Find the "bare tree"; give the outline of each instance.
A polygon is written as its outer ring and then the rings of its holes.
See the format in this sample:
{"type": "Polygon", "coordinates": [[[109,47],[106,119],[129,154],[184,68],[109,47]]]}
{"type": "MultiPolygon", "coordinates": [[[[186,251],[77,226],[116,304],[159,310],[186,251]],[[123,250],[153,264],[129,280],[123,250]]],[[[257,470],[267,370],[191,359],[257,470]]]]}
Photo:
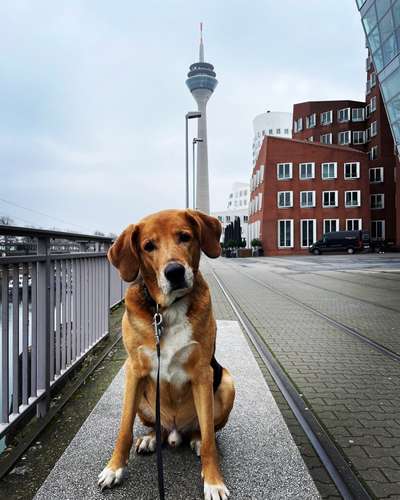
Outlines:
{"type": "Polygon", "coordinates": [[[15,224],[14,220],[10,217],[6,215],[0,215],[0,225],[13,225],[15,224]]]}

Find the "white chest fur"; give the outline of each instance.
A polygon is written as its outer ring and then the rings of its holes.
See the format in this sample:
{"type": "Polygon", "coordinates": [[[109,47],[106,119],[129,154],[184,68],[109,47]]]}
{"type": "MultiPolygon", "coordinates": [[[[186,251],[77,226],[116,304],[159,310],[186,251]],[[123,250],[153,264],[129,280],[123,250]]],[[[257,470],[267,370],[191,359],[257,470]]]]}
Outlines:
{"type": "MultiPolygon", "coordinates": [[[[183,366],[187,361],[193,348],[198,343],[192,340],[192,328],[187,316],[188,305],[187,300],[183,298],[168,308],[163,314],[163,334],[161,342],[160,380],[176,385],[181,385],[189,380],[183,366]]],[[[151,358],[151,370],[150,374],[154,381],[157,376],[157,356],[155,351],[146,350],[146,354],[151,358]]]]}

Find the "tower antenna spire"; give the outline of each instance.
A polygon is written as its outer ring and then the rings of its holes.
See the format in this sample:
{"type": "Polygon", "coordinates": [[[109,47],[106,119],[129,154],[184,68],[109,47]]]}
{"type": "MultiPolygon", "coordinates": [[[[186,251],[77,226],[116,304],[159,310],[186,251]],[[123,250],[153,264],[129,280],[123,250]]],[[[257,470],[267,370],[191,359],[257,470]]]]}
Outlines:
{"type": "Polygon", "coordinates": [[[199,56],[199,60],[200,62],[204,62],[204,54],[203,35],[203,24],[204,23],[200,22],[200,43],[199,56]]]}

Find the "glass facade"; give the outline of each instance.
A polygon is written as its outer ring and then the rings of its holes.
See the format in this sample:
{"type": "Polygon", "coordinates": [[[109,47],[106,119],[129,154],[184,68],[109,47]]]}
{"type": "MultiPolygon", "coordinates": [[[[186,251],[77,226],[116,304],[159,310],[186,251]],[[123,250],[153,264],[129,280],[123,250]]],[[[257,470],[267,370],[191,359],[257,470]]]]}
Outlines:
{"type": "Polygon", "coordinates": [[[373,63],[376,70],[384,102],[398,152],[400,155],[400,0],[356,0],[357,6],[360,11],[362,22],[365,32],[373,63]]]}

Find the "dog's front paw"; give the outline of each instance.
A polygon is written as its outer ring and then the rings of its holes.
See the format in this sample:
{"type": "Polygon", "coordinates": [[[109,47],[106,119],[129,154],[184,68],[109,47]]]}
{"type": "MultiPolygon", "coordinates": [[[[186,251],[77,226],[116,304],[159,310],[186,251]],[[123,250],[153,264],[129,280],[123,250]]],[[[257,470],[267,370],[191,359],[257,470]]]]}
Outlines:
{"type": "Polygon", "coordinates": [[[106,466],[103,470],[98,477],[98,484],[102,491],[107,488],[111,488],[122,482],[124,477],[125,467],[117,468],[119,469],[114,470],[110,467],[106,466]]]}
{"type": "Polygon", "coordinates": [[[204,499],[207,500],[227,500],[230,494],[228,489],[227,488],[223,483],[217,484],[210,484],[206,482],[204,482],[204,499]]]}

